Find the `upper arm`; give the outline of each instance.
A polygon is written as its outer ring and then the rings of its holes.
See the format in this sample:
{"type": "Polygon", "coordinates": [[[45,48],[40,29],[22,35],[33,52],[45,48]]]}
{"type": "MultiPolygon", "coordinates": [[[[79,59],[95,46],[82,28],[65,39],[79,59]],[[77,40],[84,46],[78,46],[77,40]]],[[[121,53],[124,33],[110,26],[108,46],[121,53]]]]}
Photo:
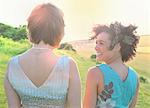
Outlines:
{"type": "Polygon", "coordinates": [[[86,84],[86,88],[84,100],[84,106],[83,104],[84,108],[95,108],[96,104],[97,97],[98,91],[98,85],[101,74],[100,76],[99,72],[100,74],[99,70],[100,71],[97,67],[90,69],[88,72],[86,84]]]}
{"type": "Polygon", "coordinates": [[[137,101],[139,90],[139,84],[140,84],[138,79],[138,83],[135,96],[134,96],[132,101],[129,106],[129,108],[135,108],[137,101]]]}
{"type": "MultiPolygon", "coordinates": [[[[20,100],[17,94],[11,85],[8,79],[8,71],[9,71],[7,67],[7,71],[5,76],[4,83],[5,92],[7,97],[8,103],[8,107],[11,108],[20,108],[21,104],[20,100]]],[[[9,68],[9,65],[8,66],[9,68]]]]}
{"type": "Polygon", "coordinates": [[[80,108],[81,106],[81,85],[79,73],[78,69],[76,65],[75,60],[74,62],[71,58],[70,60],[70,73],[69,78],[70,76],[69,81],[69,87],[67,101],[67,107],[72,108],[80,108]]]}

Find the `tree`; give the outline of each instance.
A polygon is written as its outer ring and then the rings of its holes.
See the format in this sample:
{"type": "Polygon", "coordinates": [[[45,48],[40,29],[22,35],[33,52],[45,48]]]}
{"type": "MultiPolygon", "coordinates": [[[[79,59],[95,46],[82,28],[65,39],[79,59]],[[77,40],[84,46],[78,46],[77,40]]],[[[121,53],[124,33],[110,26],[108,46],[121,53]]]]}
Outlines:
{"type": "Polygon", "coordinates": [[[23,39],[26,39],[27,38],[26,34],[27,35],[26,29],[26,25],[21,26],[21,25],[18,27],[12,27],[8,25],[6,25],[2,23],[0,23],[0,36],[1,36],[5,37],[10,38],[15,41],[23,39]]]}

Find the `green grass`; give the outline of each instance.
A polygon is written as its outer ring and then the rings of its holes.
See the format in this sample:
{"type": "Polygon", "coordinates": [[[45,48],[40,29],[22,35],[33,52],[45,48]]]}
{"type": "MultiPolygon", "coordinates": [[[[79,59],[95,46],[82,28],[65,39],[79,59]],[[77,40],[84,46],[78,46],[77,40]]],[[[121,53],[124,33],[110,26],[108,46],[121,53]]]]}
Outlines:
{"type": "MultiPolygon", "coordinates": [[[[29,48],[30,46],[27,41],[16,42],[12,42],[14,41],[8,39],[0,38],[0,108],[7,108],[6,96],[5,96],[3,84],[4,77],[6,69],[7,63],[11,57],[18,54],[23,52],[29,48]]],[[[149,93],[150,87],[150,74],[149,70],[150,64],[150,54],[148,53],[138,53],[134,60],[129,62],[128,65],[131,65],[134,69],[138,71],[139,76],[141,76],[147,79],[149,81],[146,83],[140,83],[140,89],[138,101],[137,106],[137,108],[149,108],[150,104],[150,91],[149,93]]],[[[71,51],[59,50],[55,50],[56,53],[60,55],[67,55],[72,57],[77,63],[80,73],[82,84],[82,94],[84,97],[85,85],[86,77],[88,68],[95,65],[95,61],[92,60],[87,57],[83,56],[83,55],[81,56],[80,52],[76,53],[75,53],[71,51]]]]}
{"type": "Polygon", "coordinates": [[[4,92],[3,81],[6,68],[6,66],[7,62],[10,57],[8,55],[2,54],[0,52],[0,102],[1,108],[6,108],[6,98],[4,92]]]}
{"type": "Polygon", "coordinates": [[[150,70],[149,72],[150,68],[149,70],[150,64],[150,53],[137,53],[136,57],[131,61],[127,63],[133,67],[138,71],[139,75],[146,77],[148,80],[150,77],[150,70]]]}

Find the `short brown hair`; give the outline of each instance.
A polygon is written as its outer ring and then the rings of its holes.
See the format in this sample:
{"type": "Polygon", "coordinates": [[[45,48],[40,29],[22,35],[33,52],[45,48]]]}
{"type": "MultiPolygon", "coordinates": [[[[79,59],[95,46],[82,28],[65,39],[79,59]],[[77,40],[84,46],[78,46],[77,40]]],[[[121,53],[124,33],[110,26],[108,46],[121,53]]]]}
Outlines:
{"type": "Polygon", "coordinates": [[[48,44],[52,46],[58,45],[60,42],[63,36],[64,32],[64,24],[63,15],[62,11],[53,5],[49,3],[45,4],[42,4],[35,7],[32,11],[27,21],[28,21],[27,30],[28,28],[28,35],[31,42],[35,44],[39,44],[40,41],[42,41],[46,44],[48,44]]]}
{"type": "Polygon", "coordinates": [[[95,39],[100,33],[105,32],[109,34],[110,34],[111,45],[110,45],[109,49],[112,50],[117,43],[120,43],[121,48],[120,51],[122,57],[122,61],[125,62],[126,62],[131,59],[133,59],[133,58],[136,54],[136,50],[137,44],[139,41],[139,36],[136,36],[134,31],[135,31],[137,27],[132,25],[126,26],[124,26],[120,23],[116,22],[111,24],[109,25],[111,26],[103,25],[98,25],[93,28],[93,32],[95,33],[94,36],[93,35],[91,39],[95,39]]]}

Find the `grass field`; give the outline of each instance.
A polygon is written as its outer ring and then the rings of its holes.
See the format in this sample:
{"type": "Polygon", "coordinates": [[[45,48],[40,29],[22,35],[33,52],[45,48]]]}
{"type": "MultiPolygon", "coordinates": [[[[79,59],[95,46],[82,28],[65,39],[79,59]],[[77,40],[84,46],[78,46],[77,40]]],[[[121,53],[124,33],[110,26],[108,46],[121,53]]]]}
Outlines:
{"type": "MultiPolygon", "coordinates": [[[[0,37],[0,108],[7,108],[7,106],[6,97],[4,93],[3,82],[5,72],[7,63],[9,59],[13,56],[23,52],[29,48],[30,47],[27,43],[26,41],[18,42],[14,42],[10,40],[6,39],[4,39],[0,37]]],[[[150,91],[149,93],[150,87],[150,68],[149,70],[150,64],[150,53],[145,53],[141,52],[143,53],[138,53],[134,60],[129,62],[128,65],[131,65],[134,69],[138,71],[139,77],[144,77],[147,81],[144,83],[141,82],[140,85],[140,89],[138,101],[137,106],[136,108],[149,108],[150,104],[150,91]]],[[[71,51],[60,50],[56,50],[55,52],[60,55],[66,55],[70,56],[75,59],[75,60],[77,63],[79,69],[82,82],[82,95],[84,95],[85,88],[85,84],[87,72],[88,68],[95,65],[95,61],[90,59],[88,56],[90,56],[90,53],[80,52],[75,53],[71,51]]]]}

